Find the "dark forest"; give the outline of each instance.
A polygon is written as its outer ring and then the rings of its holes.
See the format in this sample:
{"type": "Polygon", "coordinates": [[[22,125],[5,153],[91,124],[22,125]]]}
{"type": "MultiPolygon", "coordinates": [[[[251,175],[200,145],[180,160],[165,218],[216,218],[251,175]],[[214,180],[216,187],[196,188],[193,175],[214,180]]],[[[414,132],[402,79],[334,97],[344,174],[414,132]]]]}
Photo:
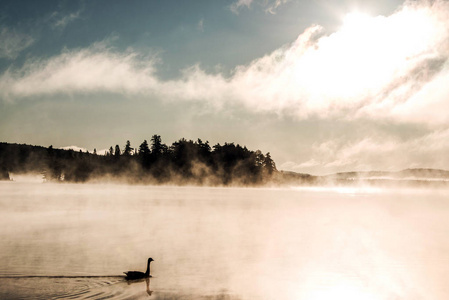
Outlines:
{"type": "Polygon", "coordinates": [[[175,142],[170,147],[163,143],[160,135],[152,135],[150,142],[146,140],[134,149],[128,140],[123,148],[118,145],[109,149],[105,155],[98,155],[94,149],[93,153],[79,151],[58,149],[51,147],[45,147],[20,144],[0,143],[0,179],[9,179],[11,173],[41,173],[44,181],[61,182],[79,182],[111,180],[142,184],[170,184],[223,185],[258,185],[266,183],[278,172],[269,152],[264,155],[260,150],[252,151],[243,146],[233,143],[217,144],[211,147],[208,142],[187,140],[183,138],[175,142]]]}

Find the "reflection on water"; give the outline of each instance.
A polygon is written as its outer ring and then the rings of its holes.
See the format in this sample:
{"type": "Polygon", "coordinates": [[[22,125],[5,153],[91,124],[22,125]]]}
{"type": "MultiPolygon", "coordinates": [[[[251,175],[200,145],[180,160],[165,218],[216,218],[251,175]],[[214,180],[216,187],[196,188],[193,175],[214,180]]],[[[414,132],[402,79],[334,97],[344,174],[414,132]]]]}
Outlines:
{"type": "Polygon", "coordinates": [[[46,277],[42,276],[38,277],[21,277],[4,277],[0,278],[1,285],[0,296],[1,299],[86,299],[90,298],[92,299],[109,298],[113,297],[118,298],[122,298],[137,294],[125,294],[123,288],[119,288],[123,283],[123,278],[115,277],[46,277]]]}
{"type": "Polygon", "coordinates": [[[449,217],[448,190],[368,190],[353,188],[349,190],[321,189],[256,189],[122,186],[46,184],[9,182],[0,184],[0,299],[206,299],[365,299],[369,300],[392,299],[447,299],[449,292],[447,284],[449,257],[449,217]],[[144,270],[149,256],[155,258],[151,280],[126,281],[122,272],[129,270],[144,270]]]}

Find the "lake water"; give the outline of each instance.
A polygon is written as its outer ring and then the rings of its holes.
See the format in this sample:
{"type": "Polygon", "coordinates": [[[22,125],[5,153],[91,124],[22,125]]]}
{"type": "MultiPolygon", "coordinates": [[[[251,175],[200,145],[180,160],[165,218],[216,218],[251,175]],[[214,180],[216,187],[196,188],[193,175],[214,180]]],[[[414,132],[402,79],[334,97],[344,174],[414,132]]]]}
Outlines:
{"type": "Polygon", "coordinates": [[[449,299],[449,190],[343,188],[214,188],[55,184],[3,182],[0,187],[0,299],[264,299],[342,299],[346,300],[421,299],[449,299]],[[126,282],[123,271],[134,270],[145,271],[147,258],[152,256],[151,281],[126,282]]]}

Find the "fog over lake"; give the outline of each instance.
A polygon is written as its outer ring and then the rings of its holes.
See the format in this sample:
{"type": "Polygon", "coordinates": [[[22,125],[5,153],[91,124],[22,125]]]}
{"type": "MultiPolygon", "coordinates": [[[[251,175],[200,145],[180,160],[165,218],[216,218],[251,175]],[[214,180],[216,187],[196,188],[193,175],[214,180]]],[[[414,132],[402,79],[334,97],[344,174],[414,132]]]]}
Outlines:
{"type": "Polygon", "coordinates": [[[449,191],[442,189],[382,189],[357,187],[345,188],[229,188],[165,187],[85,184],[81,185],[22,182],[1,182],[0,190],[0,299],[76,299],[317,299],[373,300],[388,299],[446,299],[449,295],[448,277],[449,243],[447,236],[449,229],[449,191]],[[145,271],[148,257],[153,257],[150,280],[126,282],[123,272],[130,270],[145,271]]]}
{"type": "Polygon", "coordinates": [[[289,300],[448,300],[449,292],[449,0],[277,0],[175,1],[0,0],[0,300],[7,299],[289,300]]]}

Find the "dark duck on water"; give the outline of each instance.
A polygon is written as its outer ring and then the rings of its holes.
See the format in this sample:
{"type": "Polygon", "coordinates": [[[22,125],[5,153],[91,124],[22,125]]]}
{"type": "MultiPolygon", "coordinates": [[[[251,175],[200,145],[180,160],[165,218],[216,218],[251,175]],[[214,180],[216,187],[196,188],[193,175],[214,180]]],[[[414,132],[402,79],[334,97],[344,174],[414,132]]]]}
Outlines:
{"type": "Polygon", "coordinates": [[[124,272],[124,273],[126,276],[125,280],[132,280],[146,278],[152,277],[150,274],[150,263],[155,260],[151,259],[153,258],[148,258],[148,260],[147,269],[145,273],[138,271],[132,271],[124,272]]]}

